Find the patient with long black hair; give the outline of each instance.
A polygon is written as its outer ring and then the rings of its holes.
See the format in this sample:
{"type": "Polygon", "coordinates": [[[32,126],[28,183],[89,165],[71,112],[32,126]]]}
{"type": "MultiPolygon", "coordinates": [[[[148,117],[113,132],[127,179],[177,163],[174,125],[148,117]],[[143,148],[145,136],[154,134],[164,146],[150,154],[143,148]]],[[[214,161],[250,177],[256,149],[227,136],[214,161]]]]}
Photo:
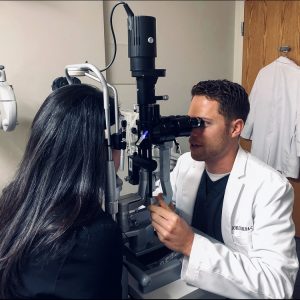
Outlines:
{"type": "MultiPolygon", "coordinates": [[[[74,84],[61,87],[53,91],[44,102],[34,118],[29,139],[24,156],[13,180],[3,191],[0,201],[0,298],[121,298],[122,254],[122,239],[120,229],[110,216],[101,209],[106,185],[106,167],[107,149],[105,139],[105,117],[102,91],[85,84],[74,84]]],[[[118,151],[114,150],[113,156],[118,158],[118,151]]]]}

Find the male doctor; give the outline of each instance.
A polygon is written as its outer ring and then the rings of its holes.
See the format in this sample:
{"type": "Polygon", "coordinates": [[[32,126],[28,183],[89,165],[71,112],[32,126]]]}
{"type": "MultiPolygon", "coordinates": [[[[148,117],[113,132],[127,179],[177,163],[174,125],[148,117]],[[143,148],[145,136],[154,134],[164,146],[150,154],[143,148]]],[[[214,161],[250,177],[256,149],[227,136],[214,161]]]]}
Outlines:
{"type": "Polygon", "coordinates": [[[192,89],[192,99],[188,114],[192,117],[201,117],[205,123],[205,127],[193,129],[189,140],[191,151],[182,155],[178,160],[176,166],[171,174],[171,180],[175,210],[165,204],[161,196],[157,197],[159,205],[149,205],[153,225],[161,241],[170,249],[183,253],[182,277],[187,283],[208,291],[230,298],[291,298],[298,269],[298,262],[294,238],[295,232],[292,216],[294,196],[293,189],[288,180],[272,168],[245,151],[239,145],[239,138],[249,112],[248,95],[240,85],[226,80],[199,81],[192,89]]]}

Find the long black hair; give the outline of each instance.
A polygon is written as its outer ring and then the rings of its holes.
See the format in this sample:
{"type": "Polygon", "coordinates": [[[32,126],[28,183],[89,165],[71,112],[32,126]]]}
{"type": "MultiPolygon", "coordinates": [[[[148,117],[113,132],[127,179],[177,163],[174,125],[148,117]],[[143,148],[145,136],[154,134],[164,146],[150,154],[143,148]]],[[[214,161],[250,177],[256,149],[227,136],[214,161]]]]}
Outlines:
{"type": "Polygon", "coordinates": [[[19,284],[19,270],[25,258],[31,255],[36,255],[46,250],[49,254],[55,256],[62,252],[68,243],[64,243],[70,238],[71,230],[93,218],[96,213],[100,210],[106,182],[106,166],[105,162],[107,154],[104,131],[105,127],[105,118],[102,92],[93,87],[85,84],[76,84],[59,88],[50,94],[44,102],[34,118],[29,139],[24,156],[17,171],[14,179],[3,191],[0,201],[0,298],[14,297],[14,288],[19,284]]]}

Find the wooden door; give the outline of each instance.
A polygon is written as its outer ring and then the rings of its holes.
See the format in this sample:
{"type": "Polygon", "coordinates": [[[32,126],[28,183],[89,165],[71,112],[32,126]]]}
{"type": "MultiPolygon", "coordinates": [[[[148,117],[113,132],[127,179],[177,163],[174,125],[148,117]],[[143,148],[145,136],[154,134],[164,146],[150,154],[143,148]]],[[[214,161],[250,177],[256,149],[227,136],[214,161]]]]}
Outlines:
{"type": "MultiPolygon", "coordinates": [[[[300,66],[300,1],[254,1],[246,0],[244,12],[244,34],[243,59],[242,84],[249,94],[260,69],[274,61],[281,55],[285,55],[300,66]],[[280,52],[279,49],[282,46],[289,46],[291,50],[285,54],[280,52]]],[[[289,179],[295,190],[295,197],[293,217],[296,227],[296,236],[300,238],[300,179],[289,179]]],[[[241,143],[244,148],[251,151],[251,142],[247,140],[242,139],[241,143]]]]}

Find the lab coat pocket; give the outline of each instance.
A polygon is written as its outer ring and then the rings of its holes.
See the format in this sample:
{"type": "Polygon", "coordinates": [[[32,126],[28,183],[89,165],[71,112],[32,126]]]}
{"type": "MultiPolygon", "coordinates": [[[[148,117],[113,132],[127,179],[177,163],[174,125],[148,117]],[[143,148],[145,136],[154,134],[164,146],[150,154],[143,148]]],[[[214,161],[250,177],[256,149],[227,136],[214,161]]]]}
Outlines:
{"type": "Polygon", "coordinates": [[[249,249],[250,249],[253,247],[252,242],[252,231],[234,231],[232,234],[233,240],[235,245],[245,247],[249,249]]]}

